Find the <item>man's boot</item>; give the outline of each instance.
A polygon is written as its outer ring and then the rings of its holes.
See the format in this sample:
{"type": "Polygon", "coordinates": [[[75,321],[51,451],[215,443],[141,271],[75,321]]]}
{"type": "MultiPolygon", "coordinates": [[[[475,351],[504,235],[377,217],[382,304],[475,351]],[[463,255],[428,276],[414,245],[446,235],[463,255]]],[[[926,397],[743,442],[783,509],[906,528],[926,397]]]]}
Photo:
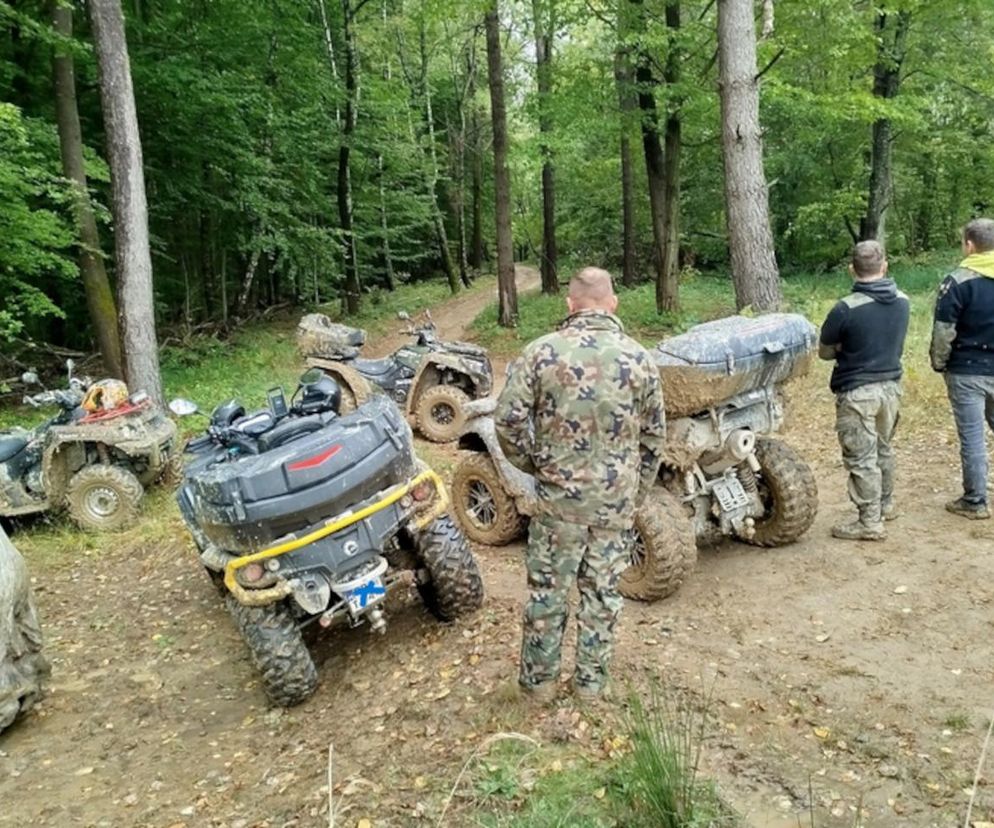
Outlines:
{"type": "Polygon", "coordinates": [[[835,525],[831,531],[832,536],[839,539],[866,541],[881,541],[886,539],[886,531],[882,522],[872,523],[865,523],[860,520],[835,525]]]}
{"type": "Polygon", "coordinates": [[[900,516],[892,497],[883,500],[881,504],[881,515],[884,521],[892,521],[896,519],[900,516]]]}
{"type": "Polygon", "coordinates": [[[945,509],[949,512],[970,519],[978,520],[990,518],[990,512],[986,503],[972,503],[961,497],[945,504],[945,509]]]}

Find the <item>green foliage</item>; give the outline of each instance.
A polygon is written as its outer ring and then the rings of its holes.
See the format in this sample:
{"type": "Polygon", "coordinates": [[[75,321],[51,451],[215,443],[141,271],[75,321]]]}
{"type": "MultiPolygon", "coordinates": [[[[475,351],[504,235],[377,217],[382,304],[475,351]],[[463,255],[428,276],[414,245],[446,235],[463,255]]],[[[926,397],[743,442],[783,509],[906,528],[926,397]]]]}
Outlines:
{"type": "Polygon", "coordinates": [[[73,233],[61,209],[66,199],[66,191],[49,166],[45,151],[51,149],[54,139],[51,126],[24,118],[14,105],[0,103],[0,196],[3,200],[0,217],[0,294],[5,298],[0,313],[0,343],[21,334],[26,324],[41,317],[63,315],[46,290],[57,290],[58,282],[73,279],[78,273],[67,253],[73,242],[73,233]]]}

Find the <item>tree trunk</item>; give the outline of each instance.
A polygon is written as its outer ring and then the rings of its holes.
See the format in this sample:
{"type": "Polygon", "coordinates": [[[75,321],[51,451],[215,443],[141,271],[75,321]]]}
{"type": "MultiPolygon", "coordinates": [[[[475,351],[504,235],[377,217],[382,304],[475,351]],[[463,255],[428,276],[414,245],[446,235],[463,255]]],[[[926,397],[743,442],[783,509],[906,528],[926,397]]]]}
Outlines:
{"type": "Polygon", "coordinates": [[[546,294],[555,294],[559,293],[555,212],[555,175],[550,137],[552,132],[551,96],[552,92],[552,50],[554,26],[554,0],[532,0],[535,39],[537,87],[539,98],[539,125],[540,149],[542,157],[543,237],[541,263],[541,274],[542,292],[546,294]]]}
{"type": "Polygon", "coordinates": [[[622,283],[628,287],[635,287],[637,276],[634,201],[633,166],[630,137],[634,113],[637,107],[631,60],[631,51],[625,40],[627,36],[626,18],[627,4],[621,3],[618,12],[618,43],[615,53],[615,77],[620,113],[619,123],[622,200],[622,283]]]}
{"type": "Polygon", "coordinates": [[[499,308],[499,325],[510,328],[516,325],[518,313],[513,254],[510,181],[507,163],[507,149],[508,145],[498,10],[498,0],[491,0],[485,19],[492,120],[495,188],[495,203],[499,308]]]}
{"type": "Polygon", "coordinates": [[[473,150],[471,165],[472,233],[469,255],[469,264],[478,274],[481,269],[484,255],[482,194],[483,186],[483,149],[481,139],[482,129],[479,116],[479,110],[474,106],[472,116],[473,150]]]}
{"type": "MultiPolygon", "coordinates": [[[[866,212],[860,223],[860,240],[877,239],[884,242],[886,212],[889,206],[892,187],[891,149],[892,129],[890,118],[877,118],[872,127],[872,139],[868,198],[866,212]]],[[[902,11],[894,15],[882,9],[877,13],[875,26],[878,48],[875,67],[873,93],[875,97],[888,100],[897,96],[900,86],[900,71],[907,49],[907,40],[910,21],[910,12],[902,11]]]]}
{"type": "Polygon", "coordinates": [[[726,219],[728,228],[732,273],[738,309],[750,306],[757,311],[772,310],[780,306],[782,297],[769,217],[768,194],[763,165],[756,58],[756,36],[752,0],[718,0],[719,79],[725,183],[726,219]]]}
{"type": "MultiPolygon", "coordinates": [[[[680,24],[680,0],[671,0],[666,5],[665,18],[670,37],[664,73],[664,79],[669,93],[668,112],[665,131],[662,269],[664,290],[662,303],[665,309],[675,309],[678,295],[680,227],[680,196],[681,120],[680,105],[675,91],[680,81],[680,64],[683,58],[678,42],[680,24]]],[[[660,298],[657,293],[657,309],[660,298]]]]}
{"type": "MultiPolygon", "coordinates": [[[[80,124],[76,96],[72,52],[57,43],[53,59],[53,71],[57,120],[63,172],[72,187],[74,217],[79,237],[78,261],[91,323],[107,375],[118,378],[124,377],[118,328],[116,304],[104,264],[98,230],[88,192],[80,124]]],[[[72,8],[54,0],[52,10],[54,30],[68,40],[73,34],[72,8]]]]}
{"type": "Polygon", "coordinates": [[[357,121],[357,66],[352,4],[350,0],[341,0],[343,19],[344,53],[344,71],[346,98],[344,121],[342,125],[342,138],[339,150],[337,182],[337,200],[344,255],[344,286],[343,309],[350,316],[357,314],[361,306],[361,283],[359,273],[357,245],[354,231],[350,157],[351,147],[357,121]]]}
{"type": "Polygon", "coordinates": [[[89,8],[99,68],[101,99],[107,137],[107,153],[111,172],[119,317],[126,380],[133,391],[145,390],[156,403],[164,403],[160,373],[155,326],[153,286],[141,146],[120,0],[89,0],[89,8]]]}
{"type": "Polygon", "coordinates": [[[389,229],[383,159],[382,153],[377,155],[381,229],[382,239],[382,252],[385,286],[392,292],[395,288],[396,281],[389,238],[389,229]]]}
{"type": "MultiPolygon", "coordinates": [[[[659,133],[659,121],[655,93],[658,81],[652,74],[652,58],[645,44],[641,42],[638,47],[636,77],[638,88],[638,103],[642,114],[641,123],[642,141],[646,164],[652,221],[656,274],[656,308],[659,313],[676,310],[678,306],[678,290],[676,282],[668,282],[665,268],[666,246],[666,173],[662,146],[659,133]]],[[[644,36],[646,25],[645,14],[642,0],[630,0],[637,7],[638,23],[638,33],[644,36]]]]}

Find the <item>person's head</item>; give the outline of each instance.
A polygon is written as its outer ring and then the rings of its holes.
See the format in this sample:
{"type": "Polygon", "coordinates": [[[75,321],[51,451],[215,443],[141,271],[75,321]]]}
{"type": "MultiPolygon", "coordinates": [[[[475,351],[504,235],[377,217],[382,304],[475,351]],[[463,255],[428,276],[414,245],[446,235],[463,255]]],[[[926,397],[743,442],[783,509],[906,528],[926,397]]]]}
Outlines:
{"type": "Polygon", "coordinates": [[[877,240],[866,240],[857,243],[854,247],[849,268],[855,279],[859,281],[868,281],[884,277],[887,273],[888,265],[883,246],[877,240]]]}
{"type": "Polygon", "coordinates": [[[962,241],[963,250],[966,255],[988,252],[994,250],[994,220],[985,218],[976,218],[966,224],[963,230],[962,241]]]}
{"type": "Polygon", "coordinates": [[[614,313],[618,306],[618,298],[613,290],[612,277],[606,270],[594,267],[586,267],[577,272],[571,279],[567,299],[567,305],[570,315],[584,310],[597,310],[614,313]]]}

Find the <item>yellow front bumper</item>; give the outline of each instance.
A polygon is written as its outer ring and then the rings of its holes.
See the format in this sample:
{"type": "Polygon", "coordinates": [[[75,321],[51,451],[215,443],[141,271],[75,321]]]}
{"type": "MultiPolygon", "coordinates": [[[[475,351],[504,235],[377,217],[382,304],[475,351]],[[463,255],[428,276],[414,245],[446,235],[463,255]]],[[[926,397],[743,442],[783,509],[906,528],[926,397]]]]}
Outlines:
{"type": "Polygon", "coordinates": [[[282,599],[293,591],[288,581],[282,579],[271,587],[259,589],[246,589],[236,580],[237,571],[248,565],[292,552],[342,530],[392,505],[423,483],[429,482],[434,485],[437,496],[428,509],[415,518],[414,523],[419,530],[448,511],[449,499],[444,483],[436,472],[430,468],[420,473],[408,482],[390,489],[377,501],[359,510],[332,518],[320,528],[304,536],[287,540],[259,552],[232,560],[225,567],[224,584],[240,603],[250,606],[263,606],[282,599]]]}

